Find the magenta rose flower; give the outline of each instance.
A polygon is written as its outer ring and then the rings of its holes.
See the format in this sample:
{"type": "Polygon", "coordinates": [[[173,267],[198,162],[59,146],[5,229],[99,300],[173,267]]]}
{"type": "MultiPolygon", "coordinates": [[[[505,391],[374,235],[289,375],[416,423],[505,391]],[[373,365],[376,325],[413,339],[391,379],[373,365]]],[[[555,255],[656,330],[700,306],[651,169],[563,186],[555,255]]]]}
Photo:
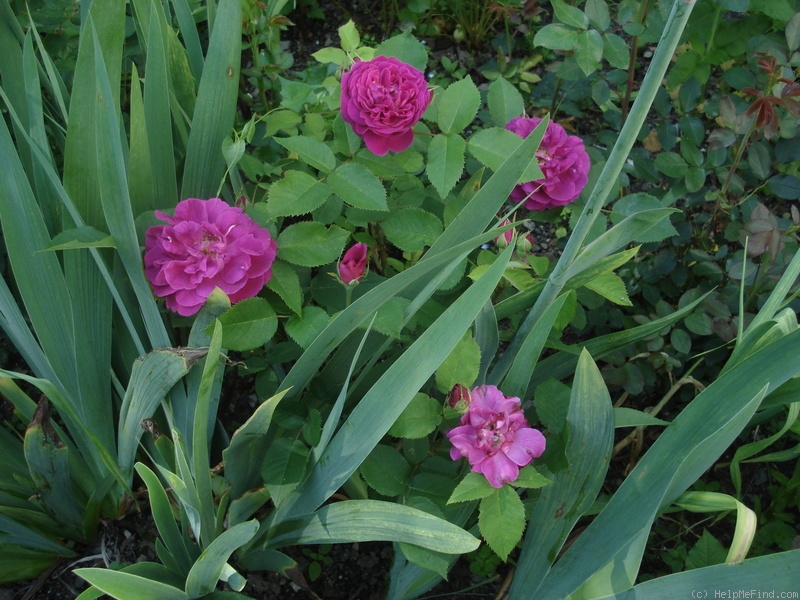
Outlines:
{"type": "Polygon", "coordinates": [[[544,452],[546,443],[544,436],[537,430],[530,427],[521,409],[520,399],[516,397],[506,397],[496,386],[484,385],[473,389],[468,410],[462,417],[459,425],[446,433],[453,446],[450,453],[452,460],[467,457],[473,472],[482,473],[493,487],[498,488],[517,479],[520,467],[525,466],[544,452]]]}
{"type": "Polygon", "coordinates": [[[363,279],[366,274],[368,259],[367,257],[368,247],[365,243],[357,243],[345,252],[338,265],[338,271],[341,281],[346,285],[357,284],[363,279]]]}
{"type": "Polygon", "coordinates": [[[406,149],[412,144],[414,137],[412,129],[430,104],[432,97],[423,73],[417,69],[393,57],[379,56],[369,61],[357,61],[350,70],[342,75],[341,107],[342,117],[364,141],[368,149],[381,157],[389,151],[400,152],[406,149]]]}
{"type": "Polygon", "coordinates": [[[159,210],[155,214],[169,225],[150,227],[146,233],[144,262],[146,275],[156,295],[165,298],[167,307],[180,315],[187,316],[197,313],[216,286],[222,289],[229,297],[232,303],[255,296],[270,279],[272,265],[277,253],[277,245],[267,230],[255,223],[239,207],[232,207],[220,199],[203,200],[190,198],[179,202],[172,218],[159,210]]]}
{"type": "MultiPolygon", "coordinates": [[[[579,136],[568,135],[563,127],[557,123],[550,121],[539,148],[536,153],[544,178],[539,180],[518,184],[512,191],[509,198],[516,202],[525,201],[525,207],[531,210],[544,210],[565,205],[576,199],[587,184],[590,162],[583,140],[579,136]]],[[[506,128],[525,139],[542,120],[538,118],[517,117],[508,122],[506,128]]]]}

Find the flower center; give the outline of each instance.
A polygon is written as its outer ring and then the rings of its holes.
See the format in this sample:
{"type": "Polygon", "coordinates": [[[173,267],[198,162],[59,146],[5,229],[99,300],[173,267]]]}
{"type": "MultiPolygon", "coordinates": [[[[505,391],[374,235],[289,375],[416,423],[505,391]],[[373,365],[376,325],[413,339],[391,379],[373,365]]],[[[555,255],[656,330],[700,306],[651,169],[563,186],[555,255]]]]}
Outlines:
{"type": "Polygon", "coordinates": [[[221,237],[206,230],[201,237],[199,243],[199,248],[200,252],[208,256],[216,257],[218,249],[218,244],[221,240],[221,237]]]}
{"type": "Polygon", "coordinates": [[[496,414],[477,432],[478,442],[479,446],[491,454],[493,454],[503,446],[508,441],[513,437],[513,432],[509,431],[507,422],[502,418],[503,414],[496,414]]]}

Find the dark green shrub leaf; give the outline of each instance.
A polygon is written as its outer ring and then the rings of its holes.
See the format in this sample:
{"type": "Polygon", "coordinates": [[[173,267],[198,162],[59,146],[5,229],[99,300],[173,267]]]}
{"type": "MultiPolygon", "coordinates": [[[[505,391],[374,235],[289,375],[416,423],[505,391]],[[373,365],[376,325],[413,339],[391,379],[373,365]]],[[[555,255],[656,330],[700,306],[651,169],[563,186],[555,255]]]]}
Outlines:
{"type": "Polygon", "coordinates": [[[349,236],[348,232],[336,226],[327,227],[321,223],[311,222],[302,222],[291,225],[279,234],[277,241],[279,258],[288,262],[302,266],[313,267],[330,263],[338,259],[342,253],[345,244],[349,236]]]}
{"type": "Polygon", "coordinates": [[[608,33],[603,36],[603,56],[611,66],[620,69],[627,69],[630,55],[630,50],[623,38],[616,34],[608,33]]]}
{"type": "Polygon", "coordinates": [[[380,443],[372,451],[361,466],[361,474],[368,485],[382,495],[392,497],[403,493],[406,488],[411,471],[411,467],[404,457],[392,447],[380,443]]]}
{"type": "Polygon", "coordinates": [[[686,569],[694,569],[725,563],[727,556],[727,551],[722,545],[714,536],[704,529],[702,536],[692,548],[689,552],[686,561],[686,569]]]}
{"type": "MultiPolygon", "coordinates": [[[[223,327],[223,347],[237,351],[245,351],[257,348],[269,341],[277,330],[277,316],[267,300],[257,297],[240,301],[218,318],[223,327]]],[[[213,323],[205,330],[210,336],[213,331],[213,323]]]]}
{"type": "Polygon", "coordinates": [[[770,178],[767,183],[767,187],[770,192],[781,199],[793,200],[800,198],[800,179],[793,175],[777,175],[770,178]]]}
{"type": "Polygon", "coordinates": [[[492,120],[498,127],[503,127],[513,118],[522,116],[524,113],[524,101],[518,89],[501,76],[490,84],[487,99],[489,109],[492,120]]]}
{"type": "Polygon", "coordinates": [[[328,324],[329,316],[322,308],[311,306],[303,307],[301,316],[293,315],[287,321],[285,327],[286,332],[297,344],[303,348],[307,348],[324,328],[328,324]]]}
{"type": "Polygon", "coordinates": [[[765,144],[761,142],[753,142],[748,149],[748,162],[754,175],[760,179],[767,179],[770,173],[772,164],[771,158],[768,150],[765,144]]]}
{"type": "Polygon", "coordinates": [[[331,194],[331,190],[328,185],[305,173],[293,170],[287,170],[282,179],[274,183],[270,188],[267,206],[270,217],[295,216],[312,212],[324,203],[331,194]]]}
{"type": "Polygon", "coordinates": [[[411,252],[416,252],[433,243],[442,232],[442,223],[436,216],[422,209],[412,207],[395,212],[381,224],[388,240],[402,251],[411,252]]]}
{"type": "Polygon", "coordinates": [[[305,136],[295,136],[284,138],[275,138],[275,141],[291,152],[296,153],[300,160],[317,169],[327,173],[332,172],[336,165],[336,160],[332,150],[324,143],[313,138],[305,136]]]}
{"type": "Polygon", "coordinates": [[[407,31],[385,41],[378,46],[375,51],[376,55],[392,56],[411,65],[424,73],[427,65],[427,52],[425,46],[415,38],[407,31]]]}
{"type": "Polygon", "coordinates": [[[590,29],[591,30],[578,32],[576,43],[574,50],[574,56],[579,66],[584,73],[588,75],[598,70],[602,59],[604,46],[603,41],[600,35],[596,30],[590,29]]]}
{"type": "Polygon", "coordinates": [[[431,183],[443,200],[459,180],[463,172],[466,143],[463,138],[456,134],[448,135],[439,134],[434,137],[429,146],[428,152],[429,160],[426,172],[431,183]]]}
{"type": "Polygon", "coordinates": [[[387,211],[388,207],[386,203],[386,191],[380,179],[368,168],[358,163],[350,162],[342,165],[327,177],[327,181],[339,197],[347,204],[354,207],[369,210],[387,211]]]}
{"type": "Polygon", "coordinates": [[[562,0],[552,0],[551,4],[554,10],[556,18],[563,23],[579,29],[586,29],[589,25],[589,19],[585,13],[576,7],[568,5],[562,0]]]}
{"type": "Polygon", "coordinates": [[[469,387],[474,383],[478,375],[480,364],[480,350],[471,333],[467,332],[450,354],[442,363],[435,373],[437,387],[441,393],[448,393],[457,383],[469,387]]]}
{"type": "Polygon", "coordinates": [[[578,32],[563,25],[558,23],[553,23],[545,26],[538,31],[534,37],[534,46],[548,48],[546,49],[568,51],[573,49],[577,42],[577,34],[578,32]]]}
{"type": "Polygon", "coordinates": [[[658,155],[655,160],[654,163],[657,169],[669,177],[683,177],[688,169],[688,165],[684,159],[678,154],[674,152],[663,152],[658,155]]]}
{"type": "Polygon", "coordinates": [[[272,266],[272,275],[267,285],[267,287],[278,295],[292,311],[299,315],[302,311],[303,294],[300,285],[298,276],[294,269],[287,263],[276,259],[272,266]]]}
{"type": "Polygon", "coordinates": [[[605,0],[587,0],[586,7],[586,14],[590,24],[598,30],[601,31],[605,31],[610,25],[610,16],[608,6],[605,0]]]}
{"type": "Polygon", "coordinates": [[[418,439],[423,438],[436,429],[442,419],[442,406],[438,401],[423,393],[417,393],[389,430],[388,434],[396,437],[408,439],[418,439]]]}
{"type": "Polygon", "coordinates": [[[688,354],[691,350],[691,338],[687,332],[681,329],[673,329],[670,334],[670,343],[676,351],[682,354],[688,354]]]}
{"type": "MultiPolygon", "coordinates": [[[[481,102],[480,93],[468,75],[467,77],[448,86],[441,95],[438,111],[437,122],[443,134],[457,134],[461,132],[472,122],[476,115],[481,102]]],[[[430,154],[434,153],[429,149],[430,154]]]]}

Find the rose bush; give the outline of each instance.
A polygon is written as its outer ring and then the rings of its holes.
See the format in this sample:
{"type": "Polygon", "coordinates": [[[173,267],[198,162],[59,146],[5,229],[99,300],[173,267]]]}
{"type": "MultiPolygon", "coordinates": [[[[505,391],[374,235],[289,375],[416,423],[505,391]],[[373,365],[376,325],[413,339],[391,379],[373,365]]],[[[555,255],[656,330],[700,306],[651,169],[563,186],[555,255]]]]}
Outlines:
{"type": "Polygon", "coordinates": [[[147,230],[144,256],[145,272],[156,296],[164,297],[168,308],[183,316],[193,315],[199,310],[215,287],[222,289],[229,297],[232,303],[255,296],[270,279],[272,265],[277,253],[277,245],[267,230],[261,227],[244,214],[241,208],[232,207],[220,199],[204,200],[191,198],[178,202],[173,218],[158,210],[155,214],[169,225],[151,227],[147,230]]]}
{"type": "Polygon", "coordinates": [[[341,88],[341,112],[343,118],[364,141],[368,149],[380,157],[389,151],[400,152],[412,145],[414,135],[412,129],[430,104],[432,97],[423,73],[417,69],[393,57],[378,56],[369,61],[357,61],[350,70],[342,75],[341,88]]]}
{"type": "MultiPolygon", "coordinates": [[[[544,210],[565,205],[576,199],[587,184],[590,162],[583,140],[579,136],[568,135],[563,127],[557,123],[551,121],[548,126],[536,155],[539,161],[539,166],[544,175],[543,179],[518,184],[509,195],[514,202],[525,202],[525,207],[531,210],[544,210]]],[[[505,128],[526,139],[542,120],[538,118],[517,117],[507,123],[505,128]]]]}
{"type": "Polygon", "coordinates": [[[546,443],[544,436],[537,430],[530,427],[521,408],[521,400],[516,397],[507,397],[494,385],[485,385],[473,388],[468,409],[461,419],[460,425],[448,431],[447,435],[453,446],[449,455],[454,461],[466,456],[473,472],[482,473],[493,487],[498,488],[517,479],[520,467],[525,466],[544,452],[546,443]]]}

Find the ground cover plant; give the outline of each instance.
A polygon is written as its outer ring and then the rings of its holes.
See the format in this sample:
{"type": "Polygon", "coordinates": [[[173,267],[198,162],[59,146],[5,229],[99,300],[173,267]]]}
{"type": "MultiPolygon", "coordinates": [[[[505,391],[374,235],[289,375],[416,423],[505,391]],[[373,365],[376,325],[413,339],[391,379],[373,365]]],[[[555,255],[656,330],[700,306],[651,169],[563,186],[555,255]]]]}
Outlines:
{"type": "Polygon", "coordinates": [[[4,403],[0,481],[0,583],[33,579],[59,561],[78,561],[106,523],[141,511],[158,531],[148,561],[73,569],[86,585],[79,598],[248,598],[248,579],[263,571],[279,572],[313,596],[313,582],[330,563],[328,544],[381,541],[393,544],[384,597],[419,598],[446,579],[460,557],[487,579],[505,562],[513,566],[501,593],[511,598],[676,597],[739,588],[797,595],[800,335],[797,320],[800,87],[797,82],[800,13],[796,2],[716,0],[645,2],[417,2],[345,7],[316,2],[215,0],[36,2],[0,1],[0,99],[0,220],[4,245],[0,323],[17,361],[0,372],[4,403]],[[337,14],[333,36],[296,63],[289,37],[296,21],[337,14]],[[232,420],[220,409],[241,396],[257,400],[232,420]]]}

